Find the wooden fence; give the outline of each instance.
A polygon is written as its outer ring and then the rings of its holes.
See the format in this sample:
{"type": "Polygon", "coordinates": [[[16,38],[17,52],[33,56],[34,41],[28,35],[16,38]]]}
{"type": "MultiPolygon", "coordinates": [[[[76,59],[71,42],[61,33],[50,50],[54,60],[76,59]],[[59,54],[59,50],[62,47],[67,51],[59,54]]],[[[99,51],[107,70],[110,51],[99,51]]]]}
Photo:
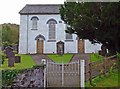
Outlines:
{"type": "Polygon", "coordinates": [[[90,84],[92,84],[92,79],[96,77],[97,76],[103,75],[106,76],[106,73],[110,72],[111,70],[116,68],[119,66],[117,64],[118,60],[116,56],[111,56],[113,57],[105,58],[102,60],[94,62],[91,62],[86,65],[85,66],[85,81],[90,81],[90,84]]]}

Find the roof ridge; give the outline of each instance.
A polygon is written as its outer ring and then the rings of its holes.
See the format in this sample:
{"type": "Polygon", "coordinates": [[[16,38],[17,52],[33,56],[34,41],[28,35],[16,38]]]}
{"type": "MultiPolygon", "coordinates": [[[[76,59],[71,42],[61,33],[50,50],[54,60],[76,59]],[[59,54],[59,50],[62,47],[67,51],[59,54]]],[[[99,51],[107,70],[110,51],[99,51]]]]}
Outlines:
{"type": "Polygon", "coordinates": [[[43,6],[47,6],[50,5],[48,6],[56,5],[54,6],[61,5],[63,4],[26,4],[26,6],[39,6],[37,5],[41,6],[39,5],[43,6]]]}
{"type": "Polygon", "coordinates": [[[58,14],[59,13],[59,9],[62,4],[26,4],[25,8],[24,6],[23,9],[18,13],[23,14],[44,14],[42,13],[47,14],[58,14]]]}

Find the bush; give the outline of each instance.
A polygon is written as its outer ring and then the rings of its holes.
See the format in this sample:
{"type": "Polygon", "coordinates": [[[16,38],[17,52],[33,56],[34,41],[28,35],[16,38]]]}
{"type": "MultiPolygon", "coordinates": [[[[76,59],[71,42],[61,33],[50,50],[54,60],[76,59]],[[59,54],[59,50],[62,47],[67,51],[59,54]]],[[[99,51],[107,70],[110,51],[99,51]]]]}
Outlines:
{"type": "Polygon", "coordinates": [[[2,65],[7,57],[6,54],[5,55],[2,51],[0,54],[1,58],[2,57],[0,61],[1,64],[2,62],[2,65]]]}
{"type": "Polygon", "coordinates": [[[118,63],[118,67],[120,71],[120,53],[117,53],[118,63]]]}
{"type": "Polygon", "coordinates": [[[12,85],[13,80],[14,78],[17,74],[22,72],[22,70],[2,70],[2,84],[3,86],[7,86],[12,85]]]}

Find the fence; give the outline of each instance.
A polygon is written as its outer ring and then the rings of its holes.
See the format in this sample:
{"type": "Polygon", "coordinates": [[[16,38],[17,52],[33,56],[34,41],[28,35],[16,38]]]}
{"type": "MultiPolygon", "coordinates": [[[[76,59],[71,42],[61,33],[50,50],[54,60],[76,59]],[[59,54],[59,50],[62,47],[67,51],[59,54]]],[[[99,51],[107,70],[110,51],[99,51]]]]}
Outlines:
{"type": "Polygon", "coordinates": [[[44,72],[45,73],[44,80],[44,87],[81,87],[79,86],[84,87],[84,60],[82,60],[79,62],[80,61],[74,62],[73,62],[65,64],[60,64],[51,62],[47,62],[46,64],[46,68],[44,72]]]}
{"type": "Polygon", "coordinates": [[[117,62],[118,60],[116,56],[111,56],[113,57],[106,58],[102,60],[94,62],[90,62],[89,64],[85,65],[85,81],[90,81],[90,84],[92,84],[92,79],[96,77],[97,76],[103,75],[106,76],[106,73],[110,72],[112,68],[113,69],[114,69],[118,67],[117,62]]]}
{"type": "Polygon", "coordinates": [[[102,60],[94,62],[86,63],[86,64],[85,66],[83,62],[83,64],[79,64],[82,63],[82,62],[79,63],[79,61],[77,62],[73,62],[66,64],[59,64],[51,62],[47,62],[46,65],[46,67],[44,73],[45,73],[44,78],[44,87],[81,87],[79,86],[84,87],[84,79],[85,77],[85,81],[90,81],[90,84],[92,84],[92,79],[96,77],[97,76],[103,75],[106,76],[106,73],[110,72],[112,68],[113,69],[118,68],[118,64],[117,66],[118,60],[116,56],[111,56],[113,57],[106,58],[102,60]],[[85,68],[85,73],[84,71],[85,68]]]}

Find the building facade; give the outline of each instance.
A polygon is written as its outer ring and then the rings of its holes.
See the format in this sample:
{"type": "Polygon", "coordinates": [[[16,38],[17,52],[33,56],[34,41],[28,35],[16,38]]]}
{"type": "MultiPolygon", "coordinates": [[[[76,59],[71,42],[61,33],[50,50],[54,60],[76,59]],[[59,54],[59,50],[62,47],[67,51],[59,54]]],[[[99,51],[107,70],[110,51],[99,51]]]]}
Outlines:
{"type": "Polygon", "coordinates": [[[82,40],[78,39],[77,35],[75,34],[69,34],[65,32],[66,28],[66,24],[62,21],[59,13],[60,5],[53,5],[49,4],[51,5],[26,5],[20,12],[20,24],[19,41],[19,53],[22,54],[26,54],[47,53],[45,54],[54,53],[60,53],[58,52],[67,53],[88,53],[95,52],[101,49],[101,45],[95,44],[96,45],[91,44],[88,40],[82,40]]]}

